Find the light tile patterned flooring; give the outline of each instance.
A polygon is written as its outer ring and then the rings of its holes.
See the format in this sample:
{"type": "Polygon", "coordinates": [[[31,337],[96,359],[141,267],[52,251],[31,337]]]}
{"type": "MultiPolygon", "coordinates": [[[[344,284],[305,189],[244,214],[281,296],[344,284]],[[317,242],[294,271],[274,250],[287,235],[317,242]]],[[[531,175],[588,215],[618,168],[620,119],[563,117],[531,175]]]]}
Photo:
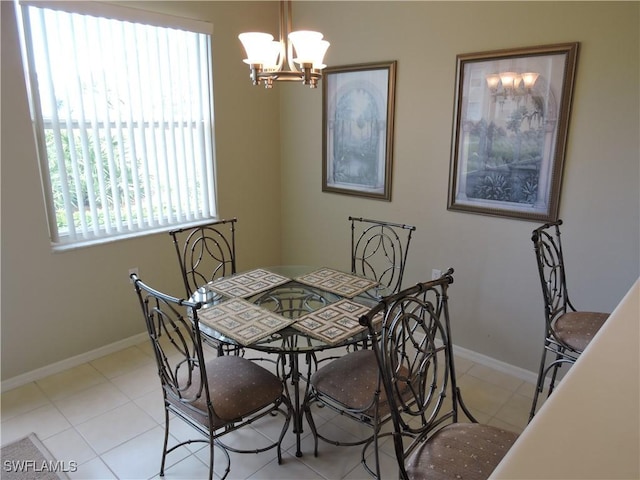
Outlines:
{"type": "MultiPolygon", "coordinates": [[[[77,470],[68,474],[73,479],[158,479],[164,428],[164,418],[161,393],[151,349],[145,342],[51,376],[5,392],[1,396],[1,439],[2,445],[34,431],[58,461],[78,463],[77,470]]],[[[283,442],[283,463],[278,465],[274,451],[245,455],[233,454],[229,479],[309,479],[370,479],[360,463],[361,447],[336,447],[320,441],[318,458],[313,456],[313,442],[306,422],[300,458],[295,457],[295,439],[290,428],[283,442]]],[[[525,426],[535,385],[458,357],[456,362],[459,384],[465,401],[480,422],[498,425],[520,433],[525,426]]],[[[177,450],[168,455],[165,479],[186,479],[207,478],[208,450],[205,444],[197,443],[177,450]]],[[[226,436],[231,445],[254,445],[258,439],[277,435],[282,416],[276,416],[226,436]]],[[[337,437],[346,439],[367,429],[324,409],[315,409],[314,416],[319,427],[337,437]]],[[[381,446],[382,478],[398,478],[390,442],[386,441],[381,446]]],[[[185,439],[194,432],[180,420],[171,423],[171,438],[185,439]]],[[[217,454],[215,464],[216,478],[224,471],[222,455],[217,454]]]]}

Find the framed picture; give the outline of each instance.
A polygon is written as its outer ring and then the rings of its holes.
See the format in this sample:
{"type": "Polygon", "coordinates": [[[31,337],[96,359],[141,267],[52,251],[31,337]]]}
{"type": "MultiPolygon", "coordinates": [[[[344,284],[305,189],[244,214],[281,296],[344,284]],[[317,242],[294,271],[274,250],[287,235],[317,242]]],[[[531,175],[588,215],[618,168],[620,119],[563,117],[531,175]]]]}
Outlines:
{"type": "Polygon", "coordinates": [[[323,76],[323,146],[322,191],[355,195],[390,201],[393,150],[396,61],[325,68],[323,76]]]}
{"type": "Polygon", "coordinates": [[[454,119],[451,154],[448,209],[483,214],[546,222],[557,219],[575,71],[579,43],[572,43],[457,55],[454,119]]]}

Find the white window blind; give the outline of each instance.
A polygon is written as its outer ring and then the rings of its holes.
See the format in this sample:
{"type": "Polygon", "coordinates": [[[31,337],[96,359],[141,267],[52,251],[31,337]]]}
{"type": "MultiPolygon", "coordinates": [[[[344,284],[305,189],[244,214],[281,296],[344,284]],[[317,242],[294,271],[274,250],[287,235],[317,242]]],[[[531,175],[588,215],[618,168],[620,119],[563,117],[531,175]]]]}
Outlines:
{"type": "Polygon", "coordinates": [[[149,13],[150,21],[142,23],[146,12],[92,2],[53,3],[56,9],[48,8],[51,3],[26,2],[21,4],[32,112],[37,140],[52,240],[55,245],[74,245],[127,236],[210,219],[216,216],[211,37],[204,23],[184,20],[149,13]]]}

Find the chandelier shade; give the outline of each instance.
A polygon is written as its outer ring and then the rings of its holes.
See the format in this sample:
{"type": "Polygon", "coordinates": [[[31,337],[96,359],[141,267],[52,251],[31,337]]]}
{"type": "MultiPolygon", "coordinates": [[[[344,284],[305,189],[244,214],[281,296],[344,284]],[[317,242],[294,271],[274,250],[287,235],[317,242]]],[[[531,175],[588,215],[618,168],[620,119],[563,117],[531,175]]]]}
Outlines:
{"type": "Polygon", "coordinates": [[[317,88],[318,81],[322,76],[322,69],[326,67],[324,63],[324,57],[330,44],[320,32],[305,30],[291,32],[292,18],[290,1],[280,1],[280,34],[279,41],[274,40],[273,34],[259,32],[248,32],[242,33],[238,36],[245,50],[247,57],[243,61],[250,66],[250,77],[254,85],[264,84],[265,88],[272,88],[274,81],[301,81],[304,85],[308,85],[312,88],[317,88]]]}
{"type": "Polygon", "coordinates": [[[280,42],[274,41],[274,37],[270,34],[258,32],[247,32],[239,35],[241,41],[247,54],[247,58],[242,61],[248,64],[260,64],[266,67],[277,67],[278,57],[280,53],[280,42]]]}

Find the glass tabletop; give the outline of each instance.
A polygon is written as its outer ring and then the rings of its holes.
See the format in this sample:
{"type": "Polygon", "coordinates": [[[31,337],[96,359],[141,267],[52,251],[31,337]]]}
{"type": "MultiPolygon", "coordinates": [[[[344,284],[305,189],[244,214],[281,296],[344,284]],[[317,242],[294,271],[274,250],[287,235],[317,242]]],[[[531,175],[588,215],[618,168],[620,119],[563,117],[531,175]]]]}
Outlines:
{"type": "MultiPolygon", "coordinates": [[[[290,320],[297,320],[306,315],[346,299],[348,297],[294,280],[318,270],[318,267],[300,266],[273,266],[262,269],[292,279],[285,282],[244,298],[248,302],[290,320]]],[[[254,342],[243,346],[256,350],[275,353],[296,353],[316,351],[348,345],[367,339],[368,331],[365,329],[337,343],[330,343],[319,339],[290,325],[254,342]]],[[[208,285],[194,293],[190,300],[203,303],[202,310],[221,304],[233,297],[212,290],[208,285]]],[[[351,298],[353,302],[366,307],[373,307],[386,292],[373,288],[351,298]]],[[[240,343],[200,321],[200,329],[203,334],[215,340],[232,345],[242,346],[240,343]]]]}

